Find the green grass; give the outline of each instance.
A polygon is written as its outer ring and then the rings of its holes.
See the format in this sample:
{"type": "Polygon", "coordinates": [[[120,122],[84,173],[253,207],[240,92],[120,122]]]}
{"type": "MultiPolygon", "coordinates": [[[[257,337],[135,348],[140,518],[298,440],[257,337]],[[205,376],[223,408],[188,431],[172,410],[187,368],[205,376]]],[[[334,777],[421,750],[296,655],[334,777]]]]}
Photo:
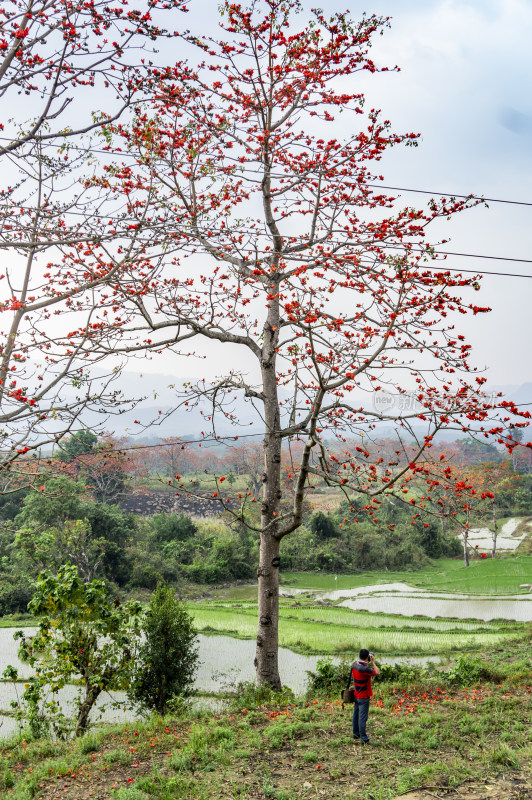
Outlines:
{"type": "MultiPolygon", "coordinates": [[[[318,606],[311,599],[298,595],[292,599],[280,599],[279,643],[297,652],[323,654],[338,654],[355,651],[364,645],[373,648],[383,655],[444,655],[463,650],[471,651],[489,647],[500,648],[508,638],[523,630],[525,625],[517,622],[431,619],[358,611],[336,606],[318,606]]],[[[458,559],[441,559],[429,566],[417,571],[385,572],[381,571],[351,575],[338,575],[323,573],[281,573],[283,586],[326,591],[400,582],[424,589],[437,597],[439,592],[479,595],[523,594],[523,602],[527,602],[527,590],[520,588],[520,584],[532,582],[532,556],[506,555],[502,558],[472,561],[468,569],[458,559]]],[[[208,603],[190,605],[199,631],[223,633],[250,639],[255,637],[257,621],[256,586],[219,591],[208,603]]]]}
{"type": "Polygon", "coordinates": [[[418,570],[392,571],[375,571],[356,574],[338,575],[336,581],[333,573],[305,573],[283,572],[281,577],[284,588],[296,587],[322,591],[332,591],[336,589],[349,589],[377,584],[400,582],[437,592],[462,592],[476,594],[505,594],[526,593],[526,590],[520,589],[520,584],[532,582],[532,556],[528,555],[505,554],[503,557],[472,560],[468,569],[460,559],[438,559],[433,564],[418,570]]]}
{"type": "Polygon", "coordinates": [[[39,624],[39,620],[36,618],[28,614],[13,614],[11,615],[0,616],[0,628],[21,627],[34,627],[39,624]]]}
{"type": "Polygon", "coordinates": [[[327,800],[370,798],[388,800],[408,791],[424,788],[446,794],[463,783],[475,796],[484,792],[487,784],[502,789],[498,781],[510,782],[520,792],[532,779],[532,749],[529,723],[531,699],[524,685],[484,686],[439,692],[429,685],[407,689],[376,683],[368,726],[372,744],[363,750],[350,737],[350,709],[342,710],[335,698],[315,698],[286,701],[260,700],[241,711],[229,710],[217,716],[192,711],[180,720],[153,717],[133,724],[102,728],[88,750],[77,741],[7,743],[0,753],[0,793],[10,800],[37,800],[61,796],[73,800],[94,795],[103,800],[252,800],[259,797],[274,800],[307,800],[317,797],[327,800]]]}
{"type": "MultiPolygon", "coordinates": [[[[355,610],[342,606],[329,605],[331,606],[315,605],[313,601],[306,601],[302,604],[281,597],[279,611],[281,619],[297,619],[305,622],[344,625],[349,627],[411,629],[418,631],[426,630],[437,632],[455,631],[468,632],[488,632],[502,627],[506,630],[510,628],[520,628],[522,623],[503,621],[499,622],[478,620],[433,618],[424,616],[412,617],[377,612],[373,613],[362,610],[355,610]]],[[[257,614],[257,603],[250,601],[239,603],[217,601],[209,604],[211,610],[221,609],[240,614],[257,614]]],[[[201,610],[206,606],[202,604],[193,606],[201,610]]]]}

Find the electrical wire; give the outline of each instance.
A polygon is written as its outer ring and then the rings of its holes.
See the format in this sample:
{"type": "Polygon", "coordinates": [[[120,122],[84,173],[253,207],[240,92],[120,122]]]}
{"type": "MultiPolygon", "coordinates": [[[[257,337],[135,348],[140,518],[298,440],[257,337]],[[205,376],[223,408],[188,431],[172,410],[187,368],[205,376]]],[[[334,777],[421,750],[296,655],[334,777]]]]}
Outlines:
{"type": "MultiPolygon", "coordinates": [[[[466,199],[478,200],[486,202],[526,206],[531,207],[532,202],[486,197],[482,195],[472,194],[465,195],[453,192],[443,193],[443,192],[405,187],[389,186],[378,183],[367,183],[365,185],[375,188],[412,193],[416,193],[442,197],[466,199]]],[[[67,148],[83,152],[97,153],[107,155],[119,155],[120,157],[127,156],[137,158],[138,154],[119,149],[114,151],[95,148],[84,148],[69,144],[68,143],[67,148]]],[[[286,174],[280,173],[271,173],[271,177],[286,178],[286,174]]],[[[12,141],[11,137],[0,137],[0,141],[12,141]]],[[[57,146],[50,143],[50,146],[57,146]]],[[[254,171],[260,174],[259,170],[254,171]]]]}
{"type": "MultiPolygon", "coordinates": [[[[463,253],[454,251],[434,250],[434,255],[441,255],[458,257],[521,263],[532,263],[532,259],[528,259],[505,256],[496,256],[472,253],[463,253]]],[[[86,215],[81,212],[76,212],[68,210],[68,214],[86,217],[87,221],[91,219],[102,219],[117,220],[116,216],[93,214],[86,215]]],[[[482,270],[480,274],[508,277],[523,278],[532,278],[532,275],[508,273],[482,270]]],[[[443,266],[431,265],[429,269],[437,269],[452,272],[478,274],[478,271],[443,266]]],[[[374,245],[380,249],[405,249],[400,245],[382,243],[374,245]]],[[[328,238],[324,244],[328,245],[338,244],[349,245],[348,241],[344,242],[340,240],[328,238]]],[[[266,232],[256,231],[243,231],[239,229],[238,234],[255,235],[267,235],[266,232]]],[[[307,237],[293,234],[286,238],[305,241],[307,237]]],[[[269,250],[254,249],[254,253],[260,255],[271,254],[269,250]]],[[[122,219],[123,222],[136,221],[136,217],[122,219]]],[[[221,229],[220,234],[230,234],[230,229],[221,229]]],[[[425,251],[418,249],[410,249],[414,253],[422,253],[425,251]]],[[[25,210],[35,210],[30,207],[25,210]]],[[[418,245],[413,245],[413,248],[418,248],[418,245]]],[[[12,247],[16,247],[16,243],[13,243],[12,247]]],[[[0,249],[4,249],[0,244],[0,249]]],[[[308,245],[311,247],[316,245],[308,245]]]]}
{"type": "Polygon", "coordinates": [[[373,188],[380,188],[393,191],[402,191],[410,193],[418,193],[436,196],[454,198],[480,200],[486,202],[491,202],[504,204],[508,204],[528,206],[532,206],[532,202],[510,200],[486,197],[482,195],[467,195],[452,193],[445,193],[426,190],[401,187],[386,186],[381,184],[368,183],[367,185],[373,188]]]}
{"type": "MultiPolygon", "coordinates": [[[[193,444],[202,444],[206,442],[213,442],[219,445],[224,444],[246,438],[259,437],[265,437],[263,432],[248,434],[238,434],[234,436],[228,435],[214,437],[207,437],[199,439],[190,439],[173,442],[163,442],[155,444],[137,445],[127,447],[113,448],[112,453],[121,452],[126,452],[174,446],[183,449],[188,445],[193,444]]],[[[516,403],[517,408],[521,408],[527,406],[532,406],[532,401],[525,403],[516,403]]],[[[496,409],[498,406],[494,406],[496,409]]],[[[503,405],[501,408],[505,408],[503,405]]]]}

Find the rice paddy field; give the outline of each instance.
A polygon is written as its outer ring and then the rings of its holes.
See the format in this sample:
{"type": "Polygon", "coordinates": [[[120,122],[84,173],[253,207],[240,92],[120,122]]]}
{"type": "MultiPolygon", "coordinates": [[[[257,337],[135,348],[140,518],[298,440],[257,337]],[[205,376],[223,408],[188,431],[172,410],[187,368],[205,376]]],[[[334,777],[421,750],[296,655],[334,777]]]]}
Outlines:
{"type": "MultiPolygon", "coordinates": [[[[439,598],[443,609],[450,596],[459,596],[470,612],[461,616],[475,617],[475,609],[488,599],[509,598],[505,607],[517,605],[521,614],[515,619],[527,619],[528,610],[532,608],[531,590],[522,584],[532,583],[532,557],[525,555],[507,555],[499,558],[473,560],[469,568],[456,559],[442,559],[419,571],[391,572],[375,572],[352,575],[339,575],[320,573],[282,573],[282,588],[287,597],[280,597],[279,644],[296,652],[332,655],[350,654],[365,646],[382,656],[438,655],[444,658],[460,652],[504,647],[505,642],[523,632],[530,624],[510,619],[444,618],[439,612],[421,617],[421,604],[417,602],[416,593],[431,598],[430,608],[437,607],[439,598]],[[370,607],[377,604],[370,592],[395,584],[405,587],[404,597],[413,601],[417,614],[377,613],[370,607]],[[319,602],[318,597],[331,598],[339,603],[341,594],[366,586],[369,594],[362,599],[365,610],[349,608],[349,601],[339,604],[319,602]]],[[[208,602],[192,603],[190,607],[198,630],[204,633],[225,633],[239,638],[254,639],[256,635],[257,616],[256,587],[238,587],[238,589],[217,593],[208,602]]],[[[387,600],[391,610],[402,610],[400,592],[387,600]]]]}
{"type": "MultiPolygon", "coordinates": [[[[298,652],[337,655],[356,652],[362,647],[367,647],[383,655],[442,654],[447,652],[483,649],[498,646],[522,630],[520,623],[498,622],[483,623],[420,619],[356,612],[346,608],[313,606],[297,607],[281,603],[280,611],[279,644],[298,652]]],[[[257,607],[255,603],[248,602],[236,608],[228,604],[191,605],[195,624],[200,632],[224,633],[243,638],[254,638],[256,634],[257,618],[257,607]]]]}

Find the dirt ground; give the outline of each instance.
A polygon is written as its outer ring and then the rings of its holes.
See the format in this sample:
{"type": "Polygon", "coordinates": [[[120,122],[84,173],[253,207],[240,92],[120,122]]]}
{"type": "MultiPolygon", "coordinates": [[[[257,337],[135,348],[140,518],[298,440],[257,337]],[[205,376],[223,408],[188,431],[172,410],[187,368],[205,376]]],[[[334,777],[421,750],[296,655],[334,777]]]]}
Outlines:
{"type": "Polygon", "coordinates": [[[482,782],[471,780],[457,788],[451,789],[437,786],[416,791],[412,791],[396,796],[396,800],[433,800],[437,798],[443,800],[527,800],[532,797],[532,789],[526,776],[522,773],[512,773],[511,776],[502,774],[482,782]]]}

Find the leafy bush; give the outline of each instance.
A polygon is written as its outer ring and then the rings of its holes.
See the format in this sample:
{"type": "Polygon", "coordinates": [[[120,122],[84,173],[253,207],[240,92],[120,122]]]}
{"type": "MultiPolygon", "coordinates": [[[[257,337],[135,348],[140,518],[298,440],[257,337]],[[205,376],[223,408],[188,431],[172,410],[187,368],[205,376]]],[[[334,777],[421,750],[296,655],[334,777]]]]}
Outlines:
{"type": "Polygon", "coordinates": [[[164,584],[159,584],[151,599],[143,620],[142,627],[145,639],[139,650],[135,672],[129,691],[130,698],[142,707],[155,710],[161,714],[166,713],[170,699],[177,695],[190,695],[198,662],[197,643],[197,635],[193,627],[192,617],[188,613],[183,603],[176,598],[173,591],[164,584]]]}
{"type": "Polygon", "coordinates": [[[340,692],[346,685],[348,676],[351,668],[352,660],[344,659],[338,663],[334,663],[330,657],[322,658],[317,660],[315,672],[307,671],[308,679],[308,685],[307,694],[312,695],[318,693],[328,693],[340,692]]]}
{"type": "Polygon", "coordinates": [[[311,518],[309,526],[312,533],[320,539],[328,539],[337,537],[339,533],[334,521],[329,515],[326,515],[320,511],[313,516],[311,518]]]}
{"type": "Polygon", "coordinates": [[[465,686],[473,684],[483,680],[490,680],[492,676],[492,671],[489,664],[485,662],[478,656],[465,654],[458,656],[456,663],[446,674],[447,680],[452,684],[465,686]]]}
{"type": "Polygon", "coordinates": [[[236,686],[235,695],[231,703],[232,710],[240,710],[244,708],[253,708],[264,704],[284,706],[294,704],[296,700],[294,693],[289,687],[283,686],[280,691],[277,691],[267,684],[259,686],[252,682],[241,682],[236,686]]]}
{"type": "Polygon", "coordinates": [[[197,532],[197,527],[190,517],[184,514],[167,514],[161,513],[153,516],[150,521],[150,526],[157,540],[164,543],[175,541],[184,541],[194,537],[197,532]]]}
{"type": "MultiPolygon", "coordinates": [[[[37,634],[28,638],[23,631],[16,631],[14,638],[20,639],[19,657],[28,663],[34,672],[24,691],[21,704],[14,703],[20,712],[26,711],[33,734],[45,733],[51,718],[56,736],[61,732],[68,734],[70,722],[65,718],[54,693],[67,684],[76,684],[80,687],[76,702],[75,735],[85,734],[88,724],[90,712],[102,691],[123,689],[128,682],[133,660],[132,653],[138,635],[140,604],[130,601],[122,605],[118,600],[112,601],[102,581],[83,582],[76,567],[65,564],[56,575],[44,571],[39,577],[34,596],[27,608],[40,619],[37,634]]],[[[5,676],[16,681],[16,670],[9,668],[13,674],[5,676]]]]}
{"type": "Polygon", "coordinates": [[[427,677],[427,668],[398,663],[392,665],[386,664],[379,665],[380,671],[379,681],[399,683],[405,685],[415,683],[427,677]]]}

